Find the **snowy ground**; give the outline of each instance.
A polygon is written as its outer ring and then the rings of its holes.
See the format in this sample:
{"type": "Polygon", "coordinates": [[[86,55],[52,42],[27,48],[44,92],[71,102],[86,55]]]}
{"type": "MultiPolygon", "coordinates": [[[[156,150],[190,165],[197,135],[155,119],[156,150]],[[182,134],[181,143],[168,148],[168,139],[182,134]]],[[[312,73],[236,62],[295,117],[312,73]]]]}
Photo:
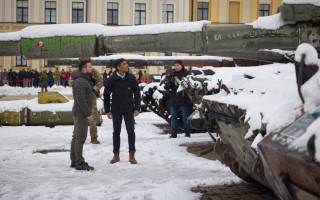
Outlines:
{"type": "Polygon", "coordinates": [[[112,165],[108,163],[112,157],[112,121],[104,117],[103,125],[98,128],[99,139],[102,144],[98,145],[90,144],[89,136],[84,146],[84,156],[87,162],[95,167],[95,171],[78,171],[70,167],[69,152],[64,152],[43,154],[34,152],[38,150],[59,149],[70,149],[70,144],[73,126],[58,126],[54,128],[20,126],[22,127],[10,127],[4,126],[0,127],[0,199],[133,199],[184,199],[199,199],[201,194],[191,193],[190,188],[199,185],[215,185],[237,183],[242,181],[218,161],[211,161],[186,152],[186,147],[178,145],[188,142],[202,142],[211,140],[207,134],[193,134],[191,138],[186,138],[181,135],[176,139],[169,139],[167,135],[162,134],[162,130],[153,125],[166,122],[151,112],[139,114],[136,120],[136,146],[137,150],[136,157],[138,165],[131,165],[128,161],[128,147],[126,131],[123,124],[121,136],[120,162],[112,165]]]}

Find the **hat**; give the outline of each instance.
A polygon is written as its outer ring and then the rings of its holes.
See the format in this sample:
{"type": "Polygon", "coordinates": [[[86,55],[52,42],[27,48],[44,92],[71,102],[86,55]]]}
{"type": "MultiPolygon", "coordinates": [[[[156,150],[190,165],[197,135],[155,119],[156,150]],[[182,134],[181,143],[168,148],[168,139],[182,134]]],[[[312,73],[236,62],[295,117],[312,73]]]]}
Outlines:
{"type": "Polygon", "coordinates": [[[118,69],[117,68],[119,65],[120,67],[120,64],[124,61],[126,60],[123,58],[121,58],[114,61],[114,68],[118,69]]]}
{"type": "Polygon", "coordinates": [[[182,66],[183,68],[184,66],[182,62],[182,60],[176,60],[175,59],[174,64],[178,64],[182,66]]]}

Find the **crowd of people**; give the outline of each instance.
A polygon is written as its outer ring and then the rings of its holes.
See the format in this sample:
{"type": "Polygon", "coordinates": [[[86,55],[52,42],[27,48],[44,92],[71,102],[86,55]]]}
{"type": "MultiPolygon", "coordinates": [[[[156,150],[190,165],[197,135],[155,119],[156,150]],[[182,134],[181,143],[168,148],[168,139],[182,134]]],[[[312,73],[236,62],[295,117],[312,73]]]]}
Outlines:
{"type": "MultiPolygon", "coordinates": [[[[48,78],[47,86],[52,87],[54,84],[58,86],[60,85],[65,86],[69,86],[69,80],[72,72],[70,68],[67,72],[63,68],[60,72],[57,67],[54,73],[51,69],[47,70],[43,70],[40,72],[36,69],[27,68],[27,70],[23,69],[18,71],[10,69],[8,72],[5,68],[0,74],[0,81],[1,79],[0,85],[6,85],[14,87],[42,87],[40,86],[46,83],[41,83],[41,76],[41,75],[46,74],[48,78]]],[[[149,82],[149,74],[140,70],[135,76],[139,83],[144,82],[149,82]]],[[[113,72],[112,68],[108,73],[106,69],[102,75],[104,85],[105,85],[113,72]]],[[[42,80],[46,82],[46,78],[43,78],[42,80]]]]}
{"type": "Polygon", "coordinates": [[[57,68],[53,73],[51,69],[47,70],[42,70],[40,73],[37,69],[33,69],[27,68],[27,70],[23,69],[18,71],[10,69],[8,72],[5,68],[4,70],[5,71],[1,73],[1,78],[3,86],[4,85],[8,85],[14,87],[40,87],[41,85],[41,77],[44,73],[48,76],[48,86],[51,87],[55,84],[58,85],[68,86],[68,82],[71,72],[71,68],[67,73],[63,68],[60,72],[57,68]]]}

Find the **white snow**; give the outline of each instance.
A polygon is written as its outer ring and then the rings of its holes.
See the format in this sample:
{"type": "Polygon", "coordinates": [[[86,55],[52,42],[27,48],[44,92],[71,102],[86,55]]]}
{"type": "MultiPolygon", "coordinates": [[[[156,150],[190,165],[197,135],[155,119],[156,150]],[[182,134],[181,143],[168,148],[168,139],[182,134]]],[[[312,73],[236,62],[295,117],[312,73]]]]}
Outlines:
{"type": "Polygon", "coordinates": [[[300,110],[294,109],[303,104],[299,98],[297,90],[294,66],[293,64],[272,64],[256,67],[220,68],[214,68],[215,75],[211,77],[207,76],[208,80],[208,88],[217,88],[218,80],[222,80],[222,83],[226,85],[232,92],[229,94],[222,92],[216,95],[208,95],[203,98],[229,104],[237,105],[241,108],[246,110],[246,115],[245,119],[250,124],[250,128],[248,132],[261,128],[261,123],[267,123],[267,129],[268,133],[276,131],[294,120],[295,116],[300,113],[300,110]],[[245,74],[255,78],[251,79],[245,78],[245,74]],[[261,113],[263,117],[261,120],[261,113]]]}
{"type": "Polygon", "coordinates": [[[305,55],[305,64],[308,65],[317,65],[319,63],[320,66],[320,62],[318,58],[318,54],[316,49],[310,44],[306,43],[301,43],[297,48],[295,52],[295,60],[296,62],[300,62],[303,54],[305,55]]]}
{"type": "Polygon", "coordinates": [[[255,21],[252,23],[248,23],[248,24],[253,26],[253,28],[264,29],[276,30],[282,26],[289,24],[295,24],[295,22],[293,22],[283,21],[283,20],[280,13],[273,15],[264,17],[260,17],[255,21]]]}
{"type": "Polygon", "coordinates": [[[211,21],[200,21],[196,22],[183,22],[179,23],[159,24],[132,26],[112,27],[106,26],[99,24],[89,23],[67,24],[40,25],[29,26],[20,31],[4,33],[0,33],[0,41],[16,41],[22,38],[40,38],[44,37],[67,36],[83,36],[87,35],[104,36],[132,35],[147,34],[154,34],[174,32],[193,32],[202,31],[202,27],[205,26],[210,25],[211,21]]]}
{"type": "MultiPolygon", "coordinates": [[[[301,89],[305,102],[304,107],[305,111],[309,112],[313,110],[315,107],[320,105],[320,70],[318,70],[307,82],[302,85],[301,89]]],[[[318,69],[320,69],[320,61],[318,58],[318,54],[314,47],[312,45],[305,43],[299,45],[296,51],[295,56],[295,61],[300,62],[303,53],[306,57],[305,58],[305,64],[308,65],[314,65],[318,66],[318,69]]]]}
{"type": "MultiPolygon", "coordinates": [[[[96,57],[92,57],[91,60],[114,60],[122,58],[129,60],[129,59],[138,60],[142,60],[146,61],[153,60],[178,60],[176,59],[185,60],[218,60],[216,61],[228,60],[232,61],[233,60],[232,58],[216,56],[145,56],[139,55],[121,54],[116,54],[118,55],[102,56],[96,57]]],[[[60,60],[73,60],[77,61],[79,59],[71,58],[67,58],[65,59],[57,59],[60,60]]]]}
{"type": "MultiPolygon", "coordinates": [[[[24,95],[37,96],[39,91],[40,93],[41,91],[41,87],[36,88],[32,87],[23,87],[25,88],[17,87],[13,88],[7,85],[0,87],[0,95],[13,96],[19,95],[23,96],[24,95]]],[[[63,95],[69,94],[72,95],[72,88],[70,87],[58,86],[54,85],[50,88],[51,87],[48,87],[48,91],[53,92],[58,92],[63,95]]],[[[103,92],[103,90],[100,91],[103,92]]]]}
{"type": "Polygon", "coordinates": [[[69,152],[64,152],[43,154],[34,152],[38,150],[61,149],[70,149],[73,126],[57,126],[53,128],[25,126],[17,127],[10,127],[4,126],[0,127],[0,199],[119,199],[123,200],[130,199],[142,200],[147,199],[158,200],[197,199],[201,198],[201,193],[192,193],[190,189],[199,185],[214,185],[229,184],[241,182],[229,169],[218,161],[211,161],[207,159],[198,157],[187,152],[186,147],[180,146],[181,143],[211,141],[207,133],[193,134],[191,138],[186,138],[182,135],[173,140],[168,138],[168,135],[163,135],[161,130],[154,125],[166,122],[153,113],[149,112],[140,114],[136,119],[136,153],[137,165],[131,165],[128,161],[128,146],[126,128],[122,125],[120,157],[120,162],[112,165],[108,163],[113,156],[112,149],[112,121],[103,116],[103,125],[97,129],[101,145],[90,144],[88,138],[84,146],[84,156],[87,162],[95,167],[95,171],[78,171],[70,167],[69,152]]]}
{"type": "Polygon", "coordinates": [[[302,0],[304,1],[298,0],[283,0],[283,3],[290,4],[312,4],[316,6],[320,6],[320,1],[318,0],[302,0]]]}

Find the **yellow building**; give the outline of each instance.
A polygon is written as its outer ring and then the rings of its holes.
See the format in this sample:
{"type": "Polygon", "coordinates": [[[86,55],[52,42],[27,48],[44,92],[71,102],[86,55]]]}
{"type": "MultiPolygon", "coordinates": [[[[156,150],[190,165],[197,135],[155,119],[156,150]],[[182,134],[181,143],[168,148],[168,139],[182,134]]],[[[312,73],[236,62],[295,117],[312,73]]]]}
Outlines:
{"type": "Polygon", "coordinates": [[[256,20],[260,16],[267,16],[272,15],[277,13],[277,9],[281,4],[283,0],[189,0],[189,8],[190,6],[189,15],[189,21],[209,20],[215,24],[224,24],[241,23],[250,23],[256,20]]]}
{"type": "MultiPolygon", "coordinates": [[[[137,25],[182,22],[202,20],[208,20],[213,22],[213,25],[252,22],[260,16],[263,16],[275,14],[279,5],[281,4],[281,0],[184,0],[0,0],[0,32],[7,32],[18,31],[30,25],[52,24],[73,23],[97,23],[112,26],[137,25]]],[[[28,68],[39,70],[51,68],[46,64],[46,60],[25,60],[20,56],[9,56],[5,57],[0,57],[0,71],[7,69],[20,70],[28,68]]],[[[160,71],[160,67],[148,67],[148,74],[158,74],[160,71]]],[[[142,54],[148,56],[164,55],[164,53],[132,52],[136,54],[142,54]]],[[[58,66],[60,70],[63,69],[67,70],[72,66],[58,66]]],[[[98,66],[97,69],[102,72],[104,71],[104,66],[98,66]]],[[[183,54],[173,53],[172,55],[187,55],[183,54]]]]}

